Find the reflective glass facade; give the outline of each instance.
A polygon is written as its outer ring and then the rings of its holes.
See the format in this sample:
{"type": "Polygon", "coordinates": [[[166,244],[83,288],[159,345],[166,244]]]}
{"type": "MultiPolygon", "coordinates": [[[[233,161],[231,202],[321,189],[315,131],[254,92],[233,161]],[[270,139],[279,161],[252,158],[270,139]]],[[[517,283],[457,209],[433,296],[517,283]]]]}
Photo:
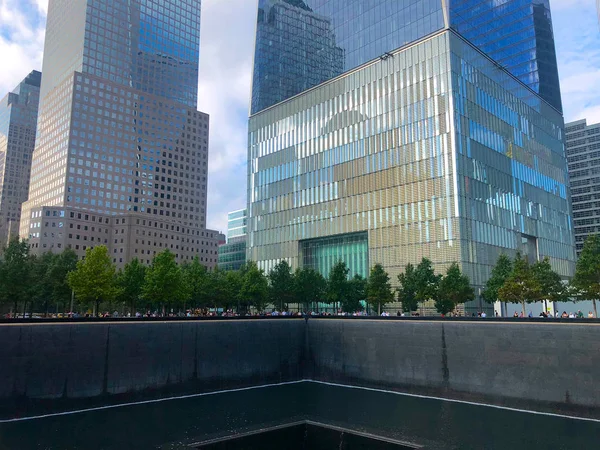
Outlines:
{"type": "Polygon", "coordinates": [[[246,250],[247,248],[245,239],[234,239],[233,241],[219,246],[218,253],[218,267],[222,270],[239,270],[246,262],[246,250]]]}
{"type": "Polygon", "coordinates": [[[31,159],[35,143],[41,79],[41,73],[33,70],[17,87],[0,99],[0,249],[4,246],[10,238],[18,236],[22,204],[27,198],[29,186],[31,165],[31,159]]]}
{"type": "Polygon", "coordinates": [[[453,27],[521,80],[556,108],[561,109],[560,93],[551,19],[548,0],[517,0],[511,1],[471,0],[259,0],[251,110],[253,114],[376,58],[387,58],[387,53],[446,27],[453,27]]]}
{"type": "Polygon", "coordinates": [[[481,0],[449,0],[451,26],[517,77],[558,110],[562,111],[562,106],[549,0],[519,0],[503,1],[481,0]]]}
{"type": "Polygon", "coordinates": [[[327,279],[331,270],[339,261],[344,261],[350,270],[348,276],[351,277],[358,275],[367,278],[369,274],[368,241],[368,233],[363,232],[361,233],[355,233],[331,236],[327,237],[300,241],[299,246],[299,258],[303,267],[311,268],[322,274],[327,279]]]}
{"type": "Polygon", "coordinates": [[[397,48],[444,27],[444,19],[440,0],[425,0],[417,2],[404,0],[259,0],[251,112],[255,113],[347,71],[397,48]]]}
{"type": "Polygon", "coordinates": [[[453,31],[446,30],[394,53],[387,58],[350,72],[249,118],[249,257],[267,271],[284,258],[296,268],[304,263],[304,241],[354,233],[368,234],[368,264],[382,263],[393,281],[408,262],[418,263],[422,257],[430,258],[439,272],[457,260],[476,286],[483,286],[500,252],[512,254],[519,250],[535,251],[539,257],[549,256],[555,269],[565,277],[573,272],[574,250],[561,114],[453,31]]]}
{"type": "Polygon", "coordinates": [[[200,2],[196,0],[88,0],[83,59],[83,71],[90,74],[124,85],[146,93],[168,98],[193,108],[197,106],[198,70],[199,64],[200,2]]]}
{"type": "Polygon", "coordinates": [[[247,232],[247,209],[242,209],[244,210],[240,210],[228,213],[228,226],[227,239],[229,240],[235,238],[242,237],[246,236],[247,232]]]}
{"type": "MultiPolygon", "coordinates": [[[[134,257],[146,260],[166,246],[182,261],[197,255],[201,261],[213,266],[217,264],[216,233],[206,230],[206,212],[209,116],[196,110],[198,77],[200,6],[199,0],[51,0],[49,4],[43,66],[50,76],[43,78],[37,140],[32,165],[29,197],[24,206],[20,234],[41,251],[72,245],[82,253],[91,243],[70,243],[68,236],[84,236],[80,233],[57,230],[45,232],[34,226],[42,207],[63,207],[111,216],[129,215],[128,223],[150,224],[152,231],[140,228],[128,237],[122,236],[123,228],[108,240],[116,263],[126,262],[134,257]],[[44,247],[46,237],[53,240],[44,247]]],[[[89,227],[65,222],[64,227],[89,227]]]]}

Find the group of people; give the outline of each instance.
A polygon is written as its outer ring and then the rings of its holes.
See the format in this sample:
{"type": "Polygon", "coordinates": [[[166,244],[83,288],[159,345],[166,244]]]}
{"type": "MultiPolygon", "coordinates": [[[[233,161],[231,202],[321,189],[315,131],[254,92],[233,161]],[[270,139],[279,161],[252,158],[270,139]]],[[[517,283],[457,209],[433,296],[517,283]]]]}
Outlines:
{"type": "MultiPolygon", "coordinates": [[[[252,313],[248,312],[241,314],[231,309],[220,311],[205,309],[188,309],[183,313],[152,311],[129,313],[122,315],[118,311],[98,313],[96,317],[103,318],[117,318],[121,317],[132,318],[189,317],[238,317],[245,316],[264,317],[269,316],[273,317],[280,316],[368,316],[369,314],[365,311],[347,312],[339,310],[333,312],[327,311],[311,311],[304,313],[300,311],[294,312],[293,311],[272,309],[271,312],[252,313]]],[[[557,318],[584,319],[586,315],[579,309],[576,313],[563,311],[561,314],[557,310],[555,313],[543,311],[539,314],[539,317],[546,318],[557,318]]],[[[91,313],[81,314],[74,312],[60,314],[48,314],[49,318],[88,318],[94,317],[91,313]]],[[[534,318],[533,314],[530,310],[526,316],[521,312],[514,311],[513,318],[534,318]]],[[[396,316],[400,317],[413,316],[420,316],[419,312],[408,313],[397,311],[396,316]]],[[[472,317],[487,318],[486,311],[476,313],[472,312],[472,317]]],[[[441,317],[459,317],[462,315],[458,312],[452,312],[441,317]]],[[[388,317],[391,315],[389,311],[385,310],[380,313],[380,317],[388,317]]],[[[595,317],[593,312],[589,311],[586,317],[591,319],[595,317]]],[[[4,318],[14,318],[9,313],[4,318]]],[[[497,310],[494,317],[500,317],[497,310]]]]}
{"type": "MultiPolygon", "coordinates": [[[[548,318],[560,318],[581,319],[585,318],[584,313],[580,310],[578,310],[577,313],[572,312],[566,313],[568,312],[564,311],[560,314],[558,310],[553,315],[551,311],[545,312],[547,311],[542,311],[539,315],[539,317],[548,318]]],[[[525,318],[523,312],[518,313],[515,311],[513,315],[514,318],[525,318]]],[[[587,318],[594,318],[594,314],[592,311],[588,311],[587,318]]],[[[530,310],[527,317],[532,318],[533,314],[530,310]]]]}

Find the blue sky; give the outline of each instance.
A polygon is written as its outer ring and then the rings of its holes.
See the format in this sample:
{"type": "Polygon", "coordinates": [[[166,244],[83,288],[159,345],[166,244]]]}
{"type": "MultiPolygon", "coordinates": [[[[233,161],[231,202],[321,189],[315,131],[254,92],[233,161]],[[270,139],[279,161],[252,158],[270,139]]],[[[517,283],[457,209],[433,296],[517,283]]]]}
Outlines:
{"type": "MultiPolygon", "coordinates": [[[[246,198],[246,152],[248,107],[251,83],[252,58],[257,0],[202,0],[202,18],[199,91],[199,109],[211,115],[208,223],[209,228],[226,231],[226,213],[244,207],[246,198]]],[[[564,110],[566,121],[586,118],[590,124],[600,122],[600,28],[594,0],[551,0],[564,110]]],[[[41,69],[47,0],[0,0],[0,97],[10,90],[32,69],[41,69]]]]}

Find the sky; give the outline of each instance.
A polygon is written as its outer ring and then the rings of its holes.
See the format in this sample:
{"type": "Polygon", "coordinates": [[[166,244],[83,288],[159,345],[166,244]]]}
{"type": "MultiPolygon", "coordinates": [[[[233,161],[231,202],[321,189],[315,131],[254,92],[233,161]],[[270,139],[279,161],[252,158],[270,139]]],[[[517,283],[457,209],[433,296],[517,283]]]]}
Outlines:
{"type": "MultiPolygon", "coordinates": [[[[250,96],[257,0],[202,0],[200,68],[198,109],[211,115],[209,155],[209,182],[207,223],[209,228],[225,232],[227,225],[227,212],[243,208],[246,204],[246,183],[247,123],[250,96]]],[[[600,28],[594,0],[550,0],[552,11],[565,119],[571,121],[585,118],[590,123],[600,123],[600,28]]],[[[13,88],[33,69],[41,70],[47,0],[0,0],[0,98],[13,88]]]]}

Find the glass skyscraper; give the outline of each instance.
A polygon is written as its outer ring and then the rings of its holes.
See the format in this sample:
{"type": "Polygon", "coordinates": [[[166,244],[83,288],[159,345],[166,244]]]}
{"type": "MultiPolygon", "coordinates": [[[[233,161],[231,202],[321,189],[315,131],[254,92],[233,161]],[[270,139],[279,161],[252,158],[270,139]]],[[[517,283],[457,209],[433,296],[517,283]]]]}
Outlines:
{"type": "Polygon", "coordinates": [[[247,237],[247,210],[244,209],[228,213],[228,223],[227,242],[219,246],[218,267],[223,270],[238,270],[246,263],[247,237]]]}
{"type": "Polygon", "coordinates": [[[41,73],[33,70],[19,85],[0,100],[0,249],[6,245],[9,239],[18,236],[21,211],[21,205],[27,198],[31,165],[31,157],[34,150],[40,90],[41,73]]]}
{"type": "Polygon", "coordinates": [[[255,113],[376,58],[446,27],[453,28],[517,77],[557,109],[561,110],[560,90],[550,11],[548,0],[514,0],[506,1],[478,0],[373,0],[259,0],[251,113],[255,113]]]}
{"type": "MultiPolygon", "coordinates": [[[[526,26],[534,17],[495,9],[493,2],[477,2],[470,13],[489,11],[505,20],[505,26],[487,36],[467,35],[477,28],[457,21],[458,2],[437,2],[316,0],[312,2],[286,2],[331,18],[336,47],[344,48],[344,73],[291,96],[281,90],[278,101],[265,108],[260,91],[253,90],[254,113],[249,120],[248,187],[248,257],[268,271],[283,258],[295,266],[311,266],[326,275],[336,260],[346,260],[352,272],[367,276],[369,267],[382,262],[394,282],[407,263],[417,264],[423,256],[430,258],[440,273],[456,260],[478,289],[483,286],[500,254],[522,252],[532,260],[549,256],[555,269],[564,277],[572,275],[575,257],[562,114],[550,97],[545,97],[533,73],[540,68],[535,51],[528,53],[530,72],[519,74],[515,48],[524,36],[536,31],[526,26]],[[514,55],[501,63],[482,48],[487,43],[501,54],[514,55]]],[[[286,49],[267,57],[260,41],[259,30],[255,60],[255,83],[259,65],[280,63],[285,71],[286,49]]],[[[291,30],[281,36],[296,39],[291,30]]]]}
{"type": "Polygon", "coordinates": [[[198,255],[204,264],[215,266],[217,261],[217,233],[206,229],[206,211],[209,116],[196,110],[199,56],[200,4],[199,0],[50,0],[48,13],[43,68],[46,72],[42,82],[37,142],[33,158],[29,199],[24,206],[20,234],[29,241],[34,252],[71,247],[79,253],[98,244],[108,245],[115,263],[122,264],[136,257],[149,264],[154,254],[168,248],[181,260],[189,260],[198,255]]]}

